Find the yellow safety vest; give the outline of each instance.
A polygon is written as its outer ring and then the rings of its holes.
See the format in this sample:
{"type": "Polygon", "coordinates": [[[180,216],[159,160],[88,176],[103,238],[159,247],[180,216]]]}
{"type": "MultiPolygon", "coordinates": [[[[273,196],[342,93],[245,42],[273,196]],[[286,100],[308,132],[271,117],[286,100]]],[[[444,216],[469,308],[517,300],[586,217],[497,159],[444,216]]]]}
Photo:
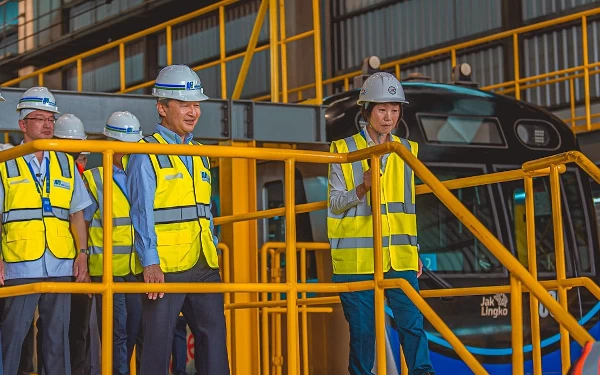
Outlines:
{"type": "MultiPolygon", "coordinates": [[[[390,153],[381,178],[381,197],[383,257],[383,271],[388,271],[391,267],[396,271],[418,270],[417,232],[414,187],[414,172],[396,153],[390,153]]],[[[328,209],[328,236],[330,241],[334,274],[370,274],[374,272],[373,233],[373,222],[369,194],[366,199],[339,215],[328,209]]],[[[369,168],[366,160],[350,163],[341,164],[347,191],[351,190],[363,183],[363,173],[369,168]]],[[[345,153],[367,148],[367,143],[362,133],[333,142],[331,148],[332,152],[345,153]]],[[[418,143],[392,136],[394,142],[400,142],[416,156],[418,152],[418,143]]]]}
{"type": "MultiPolygon", "coordinates": [[[[196,156],[192,156],[193,176],[191,175],[180,157],[176,155],[149,155],[156,177],[156,190],[154,204],[155,231],[157,236],[157,249],[160,260],[160,265],[163,272],[176,272],[188,270],[196,264],[202,250],[210,268],[218,268],[218,257],[210,226],[211,173],[208,158],[196,156]]],[[[168,144],[158,132],[144,138],[139,142],[168,144]]],[[[201,145],[192,140],[189,145],[201,145]]]]}
{"type": "Polygon", "coordinates": [[[49,156],[49,161],[47,165],[46,178],[42,182],[42,186],[38,186],[27,163],[23,157],[0,163],[0,173],[5,192],[4,209],[2,224],[2,254],[5,262],[19,262],[32,261],[41,258],[47,247],[58,259],[74,259],[76,255],[75,243],[70,228],[70,218],[69,211],[71,200],[74,190],[74,162],[72,157],[64,153],[50,151],[49,156]],[[51,212],[46,212],[43,208],[42,197],[50,199],[51,212]]]}
{"type": "MultiPolygon", "coordinates": [[[[113,224],[112,240],[113,244],[113,276],[124,276],[131,273],[138,274],[143,271],[140,261],[134,250],[133,229],[130,216],[130,205],[125,193],[119,185],[113,179],[113,206],[112,210],[113,224]]],[[[103,167],[98,167],[84,172],[84,177],[93,196],[98,204],[98,208],[94,214],[89,229],[88,246],[90,251],[89,262],[89,272],[91,276],[103,276],[103,206],[104,202],[103,195],[103,167]]]]}

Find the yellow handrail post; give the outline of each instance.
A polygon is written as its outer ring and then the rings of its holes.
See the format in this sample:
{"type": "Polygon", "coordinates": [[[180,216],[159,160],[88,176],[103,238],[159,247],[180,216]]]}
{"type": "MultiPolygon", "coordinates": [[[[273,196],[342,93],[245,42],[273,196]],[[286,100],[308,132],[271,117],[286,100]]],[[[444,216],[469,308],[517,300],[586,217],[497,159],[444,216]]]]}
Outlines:
{"type": "MultiPolygon", "coordinates": [[[[263,374],[269,374],[269,370],[271,363],[269,359],[269,330],[268,323],[269,325],[268,313],[264,307],[261,311],[261,328],[262,362],[263,374]]],[[[267,244],[264,244],[261,249],[261,260],[260,258],[261,266],[261,283],[269,283],[267,272],[267,253],[268,249],[267,244]]],[[[261,295],[261,301],[266,302],[268,301],[268,293],[264,291],[261,295]]]]}
{"type": "Polygon", "coordinates": [[[451,52],[451,68],[454,68],[456,66],[457,62],[457,60],[456,49],[452,48],[450,52],[451,52]]]}
{"type": "MultiPolygon", "coordinates": [[[[527,233],[528,263],[529,272],[537,282],[537,254],[535,232],[534,192],[533,187],[533,177],[524,177],[526,219],[527,233]]],[[[533,375],[542,375],[542,366],[540,324],[539,309],[538,300],[533,293],[530,293],[530,316],[531,324],[530,328],[532,345],[533,375]]]]}
{"type": "Polygon", "coordinates": [[[220,53],[220,66],[221,88],[221,99],[227,99],[227,85],[226,62],[226,45],[225,22],[225,7],[220,5],[219,10],[219,31],[220,53]]]}
{"type": "Polygon", "coordinates": [[[569,82],[569,91],[571,118],[571,126],[572,130],[574,130],[576,126],[576,121],[575,100],[574,83],[574,79],[570,77],[569,82]]]}
{"type": "MultiPolygon", "coordinates": [[[[281,313],[274,313],[274,348],[275,346],[274,355],[277,361],[274,361],[275,371],[276,375],[282,375],[283,358],[282,347],[282,330],[281,313]]],[[[281,277],[279,273],[280,269],[281,259],[281,254],[277,252],[274,252],[275,256],[273,257],[274,261],[273,269],[277,271],[275,277],[275,283],[281,283],[281,277]]],[[[281,300],[280,293],[275,293],[275,300],[281,300]]]]}
{"type": "Polygon", "coordinates": [[[373,222],[374,267],[374,279],[375,283],[374,296],[375,320],[376,353],[377,371],[378,374],[386,374],[386,359],[385,355],[386,351],[384,297],[384,289],[379,286],[379,282],[383,280],[383,252],[381,214],[380,196],[381,186],[380,172],[380,157],[377,155],[371,155],[371,169],[375,171],[372,176],[372,182],[370,191],[373,222]]]}
{"type": "Polygon", "coordinates": [[[78,59],[76,64],[77,78],[77,91],[80,92],[83,90],[82,69],[82,59],[78,59]]]}
{"type": "Polygon", "coordinates": [[[286,213],[285,217],[286,221],[285,235],[286,239],[286,283],[289,289],[286,298],[287,304],[287,351],[288,357],[287,362],[289,375],[294,375],[297,368],[298,362],[296,355],[296,348],[298,328],[297,287],[297,267],[296,244],[296,223],[295,200],[295,159],[287,159],[285,162],[285,199],[286,213]]]}
{"type": "Polygon", "coordinates": [[[401,368],[401,375],[409,375],[408,370],[408,368],[405,356],[404,357],[404,352],[401,347],[400,350],[401,368]]]}
{"type": "Polygon", "coordinates": [[[517,100],[521,100],[520,84],[519,79],[520,81],[520,67],[519,44],[519,40],[518,35],[515,31],[512,36],[513,36],[513,57],[514,79],[514,83],[515,97],[517,100]]]}
{"type": "Polygon", "coordinates": [[[42,73],[38,74],[38,86],[44,86],[44,75],[45,74],[42,73]]]}
{"type": "Polygon", "coordinates": [[[167,65],[171,65],[173,64],[172,53],[172,27],[173,26],[169,25],[166,28],[166,55],[167,65]]]}
{"type": "Polygon", "coordinates": [[[279,60],[278,37],[277,27],[278,23],[278,19],[277,15],[278,11],[277,4],[277,0],[269,0],[269,20],[270,42],[270,61],[271,75],[270,80],[271,102],[279,102],[279,60]]]}
{"type": "Polygon", "coordinates": [[[349,91],[349,79],[347,78],[345,78],[343,82],[344,84],[344,91],[349,91]]]}
{"type": "Polygon", "coordinates": [[[322,63],[321,48],[321,34],[320,11],[320,0],[313,0],[312,3],[313,25],[314,32],[313,37],[314,46],[315,72],[315,85],[316,103],[321,105],[323,98],[323,81],[322,77],[323,73],[322,63]]]}
{"type": "Polygon", "coordinates": [[[402,79],[401,78],[401,73],[400,64],[396,64],[395,67],[395,75],[398,80],[402,79]]]}
{"type": "MultiPolygon", "coordinates": [[[[307,306],[302,306],[301,310],[302,316],[302,362],[303,372],[305,375],[309,375],[309,367],[308,344],[308,323],[307,306]]],[[[307,282],[306,270],[307,268],[307,259],[306,248],[302,247],[300,250],[301,262],[300,260],[301,280],[302,284],[307,282]]],[[[304,290],[301,294],[301,299],[306,299],[308,294],[304,290]]]]}
{"type": "Polygon", "coordinates": [[[282,101],[284,103],[288,103],[288,89],[287,66],[287,52],[286,29],[285,6],[285,0],[279,0],[279,23],[280,29],[281,51],[281,79],[282,101]]]}
{"type": "MultiPolygon", "coordinates": [[[[566,277],[566,268],[564,250],[564,241],[561,203],[560,184],[560,178],[557,165],[552,165],[550,169],[551,202],[554,234],[554,238],[556,265],[556,274],[558,285],[557,289],[559,302],[562,308],[568,311],[567,298],[567,292],[565,288],[561,283],[566,277]]],[[[560,326],[561,346],[561,358],[563,373],[567,373],[570,365],[570,354],[569,331],[562,325],[560,326]]]]}
{"type": "MultiPolygon", "coordinates": [[[[113,220],[112,216],[113,194],[113,184],[105,182],[103,190],[104,199],[103,206],[103,272],[102,283],[106,288],[102,293],[102,350],[101,359],[102,357],[101,371],[103,375],[108,375],[112,374],[113,352],[113,285],[112,259],[113,249],[112,250],[113,220]]],[[[113,181],[113,168],[112,170],[114,150],[105,150],[103,153],[103,177],[104,181],[113,181]]]]}
{"type": "Polygon", "coordinates": [[[119,46],[119,59],[120,81],[120,90],[121,92],[125,90],[126,88],[126,82],[125,55],[125,46],[122,42],[119,46]]]}
{"type": "Polygon", "coordinates": [[[236,100],[240,98],[245,81],[256,47],[260,33],[266,14],[269,3],[270,0],[262,0],[258,10],[255,22],[252,30],[244,57],[232,95],[230,99],[236,100]]]}
{"type": "Polygon", "coordinates": [[[590,94],[589,69],[588,42],[587,17],[583,16],[581,19],[582,25],[582,51],[583,55],[584,77],[584,97],[585,105],[586,127],[587,130],[591,130],[591,117],[590,94]]]}
{"type": "Polygon", "coordinates": [[[510,279],[511,293],[510,291],[511,309],[511,321],[512,329],[511,333],[512,339],[512,372],[515,374],[524,374],[523,339],[523,332],[521,328],[523,327],[522,298],[522,291],[521,282],[511,275],[510,279]]]}

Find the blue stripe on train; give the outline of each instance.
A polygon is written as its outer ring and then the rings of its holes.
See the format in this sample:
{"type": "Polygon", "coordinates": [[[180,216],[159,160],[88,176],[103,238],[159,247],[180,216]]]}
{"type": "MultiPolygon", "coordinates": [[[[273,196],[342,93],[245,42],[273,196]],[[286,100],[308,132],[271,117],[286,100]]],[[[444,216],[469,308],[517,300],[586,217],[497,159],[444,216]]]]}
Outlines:
{"type": "MultiPolygon", "coordinates": [[[[430,350],[431,360],[437,375],[442,375],[467,374],[472,372],[461,360],[448,357],[430,350]]],[[[561,374],[561,365],[560,350],[556,350],[543,356],[543,367],[542,369],[544,374],[561,374]]],[[[479,348],[466,346],[472,353],[487,356],[509,355],[512,354],[512,348],[479,348]]],[[[485,364],[484,366],[491,375],[500,375],[512,373],[512,364],[485,364]]],[[[391,346],[394,353],[398,353],[395,363],[400,364],[399,357],[400,347],[397,332],[388,326],[387,331],[391,346]]],[[[600,301],[578,322],[582,325],[586,323],[600,311],[600,301]]],[[[580,356],[581,352],[581,346],[575,342],[571,342],[571,356],[572,362],[580,356]]],[[[450,344],[440,337],[427,334],[430,341],[445,347],[451,348],[450,344]]],[[[560,340],[560,335],[558,334],[541,341],[542,348],[553,344],[560,340]]],[[[590,333],[595,339],[600,339],[600,321],[590,329],[590,333]]],[[[525,361],[525,374],[532,374],[532,360],[525,361]]],[[[532,348],[531,344],[524,347],[524,352],[530,352],[532,348]]],[[[391,309],[386,305],[386,314],[393,316],[391,309]]]]}

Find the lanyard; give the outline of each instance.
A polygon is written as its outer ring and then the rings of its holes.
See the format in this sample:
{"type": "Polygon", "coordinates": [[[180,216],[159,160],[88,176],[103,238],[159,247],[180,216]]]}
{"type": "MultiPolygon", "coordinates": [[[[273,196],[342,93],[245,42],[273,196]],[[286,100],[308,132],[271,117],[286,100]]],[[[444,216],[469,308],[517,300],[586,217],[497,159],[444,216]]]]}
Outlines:
{"type": "MultiPolygon", "coordinates": [[[[36,189],[39,194],[42,195],[42,186],[39,179],[37,178],[35,173],[34,172],[33,168],[30,163],[26,161],[26,163],[28,166],[30,172],[35,183],[36,189]]],[[[45,178],[46,194],[49,195],[50,191],[50,172],[49,159],[46,159],[46,173],[45,178]]]]}

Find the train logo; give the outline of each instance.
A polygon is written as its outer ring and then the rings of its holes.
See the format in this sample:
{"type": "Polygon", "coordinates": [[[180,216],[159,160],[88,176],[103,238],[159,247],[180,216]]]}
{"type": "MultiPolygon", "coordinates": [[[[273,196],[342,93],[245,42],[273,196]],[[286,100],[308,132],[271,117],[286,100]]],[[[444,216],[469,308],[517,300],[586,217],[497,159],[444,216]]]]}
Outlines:
{"type": "Polygon", "coordinates": [[[502,293],[499,293],[489,297],[485,296],[482,296],[481,306],[481,316],[490,317],[490,316],[495,319],[499,316],[508,316],[508,298],[506,294],[502,293]]]}

